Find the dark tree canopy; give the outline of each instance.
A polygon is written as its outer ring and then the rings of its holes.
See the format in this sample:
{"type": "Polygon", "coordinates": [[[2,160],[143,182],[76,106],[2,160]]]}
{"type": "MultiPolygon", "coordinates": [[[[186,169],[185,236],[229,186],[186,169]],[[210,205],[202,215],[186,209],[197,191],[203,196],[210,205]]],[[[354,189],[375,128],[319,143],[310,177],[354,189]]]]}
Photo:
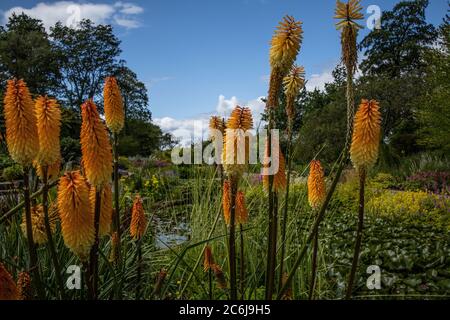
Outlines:
{"type": "Polygon", "coordinates": [[[60,78],[59,68],[49,38],[41,21],[30,17],[22,13],[21,15],[12,14],[5,27],[0,29],[0,65],[2,77],[2,89],[4,86],[4,79],[13,77],[20,78],[25,80],[31,92],[35,94],[44,94],[54,92],[60,78]]]}
{"type": "Polygon", "coordinates": [[[412,1],[402,1],[395,5],[392,11],[384,11],[381,18],[381,28],[372,30],[361,42],[360,47],[365,53],[367,57],[361,64],[360,67],[364,74],[374,75],[375,74],[382,74],[389,77],[397,77],[409,72],[420,72],[426,66],[425,55],[426,51],[433,43],[436,37],[435,29],[433,25],[426,22],[425,15],[425,10],[428,5],[428,0],[416,0],[412,1]]]}
{"type": "Polygon", "coordinates": [[[101,99],[97,99],[102,92],[104,77],[111,75],[120,63],[118,59],[121,52],[119,39],[114,34],[111,25],[95,25],[91,20],[82,20],[77,29],[72,28],[62,25],[59,21],[55,26],[51,28],[51,35],[58,58],[58,62],[62,75],[62,79],[60,91],[60,97],[67,107],[77,110],[84,101],[89,98],[94,98],[101,105],[101,99]]]}

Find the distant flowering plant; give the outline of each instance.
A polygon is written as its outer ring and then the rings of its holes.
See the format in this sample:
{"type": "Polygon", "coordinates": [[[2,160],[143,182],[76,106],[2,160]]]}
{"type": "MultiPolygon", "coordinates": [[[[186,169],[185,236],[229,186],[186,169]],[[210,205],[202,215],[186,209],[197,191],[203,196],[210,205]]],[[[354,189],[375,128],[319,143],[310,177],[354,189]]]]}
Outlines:
{"type": "Polygon", "coordinates": [[[450,178],[450,172],[433,172],[425,171],[423,172],[419,172],[415,174],[408,177],[407,180],[408,186],[411,188],[423,189],[424,190],[435,193],[450,193],[450,184],[449,186],[450,178]]]}

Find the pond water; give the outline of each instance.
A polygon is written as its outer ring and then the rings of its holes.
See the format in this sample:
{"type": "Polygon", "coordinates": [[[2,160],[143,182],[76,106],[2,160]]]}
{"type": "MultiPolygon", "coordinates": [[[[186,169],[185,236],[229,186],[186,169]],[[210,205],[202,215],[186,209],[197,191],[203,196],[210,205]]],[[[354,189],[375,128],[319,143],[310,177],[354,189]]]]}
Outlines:
{"type": "Polygon", "coordinates": [[[180,245],[189,240],[190,236],[190,228],[186,218],[181,218],[175,222],[170,218],[164,218],[154,217],[154,221],[156,226],[156,235],[155,246],[159,249],[167,249],[168,247],[172,247],[180,245]]]}

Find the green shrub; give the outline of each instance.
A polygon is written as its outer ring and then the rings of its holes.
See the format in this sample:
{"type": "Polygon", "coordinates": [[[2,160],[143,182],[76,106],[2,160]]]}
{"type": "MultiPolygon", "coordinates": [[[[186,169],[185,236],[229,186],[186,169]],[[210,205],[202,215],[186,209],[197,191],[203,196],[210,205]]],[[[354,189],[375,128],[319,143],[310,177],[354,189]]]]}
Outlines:
{"type": "Polygon", "coordinates": [[[9,181],[21,179],[23,175],[23,171],[21,166],[17,164],[14,164],[10,166],[3,169],[2,176],[3,179],[9,181]]]}

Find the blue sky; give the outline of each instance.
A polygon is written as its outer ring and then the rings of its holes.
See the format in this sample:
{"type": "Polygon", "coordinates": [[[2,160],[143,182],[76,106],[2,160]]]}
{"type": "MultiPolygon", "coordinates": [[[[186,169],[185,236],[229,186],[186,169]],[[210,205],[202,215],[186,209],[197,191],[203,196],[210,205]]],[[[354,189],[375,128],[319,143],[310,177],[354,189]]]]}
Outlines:
{"type": "MultiPolygon", "coordinates": [[[[164,130],[173,131],[182,128],[186,119],[206,119],[211,114],[219,111],[226,113],[235,103],[248,104],[256,111],[261,109],[263,104],[257,99],[267,93],[269,68],[268,57],[269,43],[275,27],[285,14],[289,14],[303,21],[304,41],[297,62],[305,67],[310,87],[320,86],[331,77],[330,73],[338,61],[340,52],[339,39],[333,20],[335,1],[329,0],[309,1],[293,0],[198,0],[104,1],[100,0],[74,1],[32,1],[2,0],[0,6],[2,21],[13,11],[26,10],[30,14],[42,19],[48,26],[58,20],[66,20],[73,10],[70,6],[79,5],[81,18],[88,17],[100,23],[111,23],[122,42],[123,57],[148,88],[151,108],[155,122],[162,126],[164,130]]],[[[440,24],[447,8],[447,0],[431,0],[426,17],[431,23],[440,24]]],[[[377,5],[383,10],[390,10],[397,1],[387,0],[363,0],[364,11],[370,5],[377,5]]],[[[369,31],[366,27],[360,34],[361,38],[369,31]]]]}

